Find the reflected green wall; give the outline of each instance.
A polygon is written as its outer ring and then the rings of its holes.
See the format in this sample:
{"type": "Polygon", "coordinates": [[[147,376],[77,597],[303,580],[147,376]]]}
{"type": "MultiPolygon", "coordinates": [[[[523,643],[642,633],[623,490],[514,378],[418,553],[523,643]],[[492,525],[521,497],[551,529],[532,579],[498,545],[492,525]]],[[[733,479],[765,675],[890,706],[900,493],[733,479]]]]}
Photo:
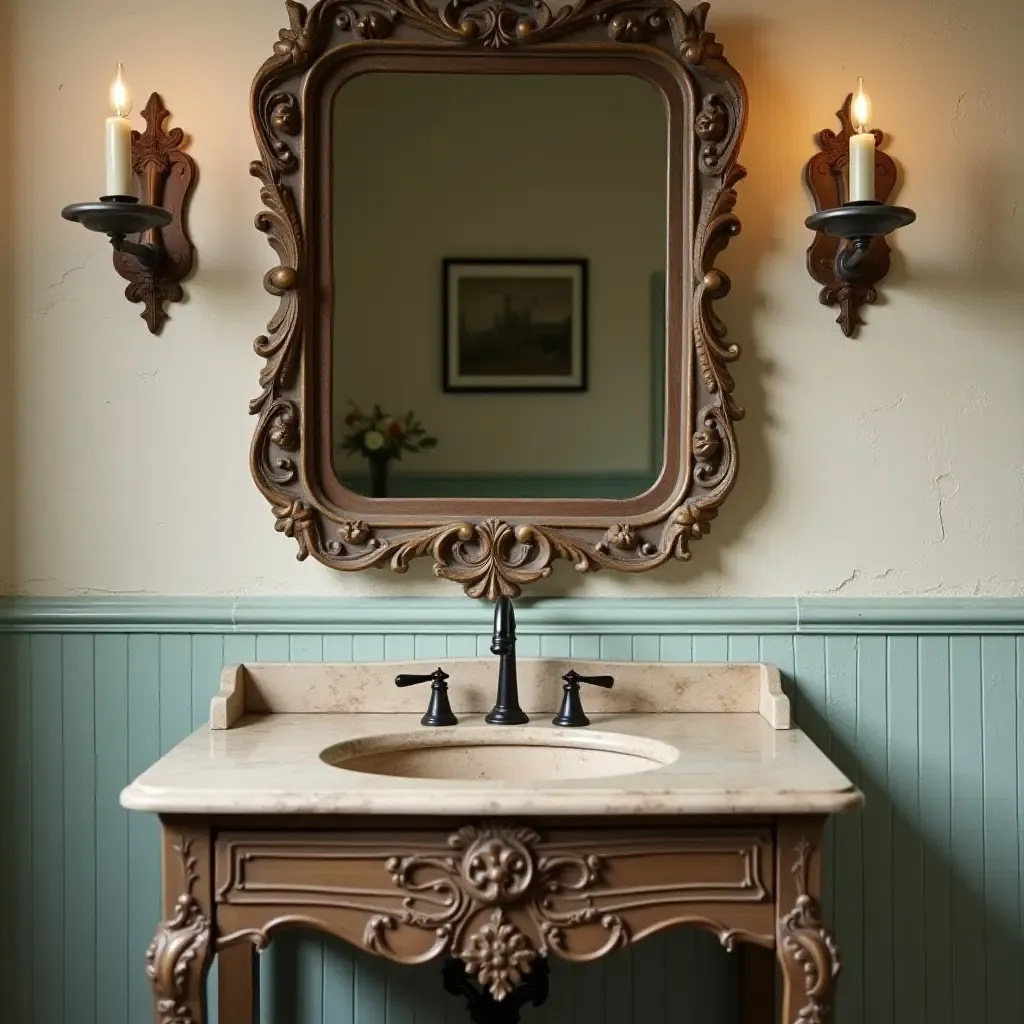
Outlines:
{"type": "MultiPolygon", "coordinates": [[[[837,930],[846,965],[837,1024],[950,1024],[1022,1020],[1024,822],[1024,601],[825,601],[555,600],[522,604],[520,653],[630,660],[766,660],[782,667],[799,723],[866,792],[864,814],[841,818],[831,832],[826,910],[837,930]]],[[[488,609],[464,600],[11,600],[0,603],[0,757],[2,761],[2,991],[17,1024],[139,1024],[152,1018],[141,958],[157,918],[159,870],[155,821],[116,806],[119,787],[203,720],[222,664],[247,659],[321,661],[456,657],[487,652],[488,609]]],[[[555,968],[552,1000],[525,1020],[563,1024],[726,1024],[733,1021],[733,962],[709,937],[682,932],[653,940],[597,966],[555,968]]],[[[263,1020],[277,1024],[464,1024],[457,1002],[441,992],[435,968],[399,969],[312,936],[300,936],[266,954],[263,1020]]]]}

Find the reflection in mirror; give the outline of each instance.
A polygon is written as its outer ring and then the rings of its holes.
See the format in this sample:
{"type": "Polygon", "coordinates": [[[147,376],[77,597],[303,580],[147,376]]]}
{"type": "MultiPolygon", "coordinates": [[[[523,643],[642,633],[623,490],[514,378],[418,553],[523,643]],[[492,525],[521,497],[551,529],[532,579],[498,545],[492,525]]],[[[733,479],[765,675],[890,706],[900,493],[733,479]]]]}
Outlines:
{"type": "Polygon", "coordinates": [[[664,375],[667,124],[663,97],[649,81],[625,76],[371,73],[352,79],[335,95],[333,116],[334,372],[333,392],[334,462],[338,477],[351,491],[381,497],[453,497],[626,498],[646,491],[661,473],[664,426],[664,375]]]}

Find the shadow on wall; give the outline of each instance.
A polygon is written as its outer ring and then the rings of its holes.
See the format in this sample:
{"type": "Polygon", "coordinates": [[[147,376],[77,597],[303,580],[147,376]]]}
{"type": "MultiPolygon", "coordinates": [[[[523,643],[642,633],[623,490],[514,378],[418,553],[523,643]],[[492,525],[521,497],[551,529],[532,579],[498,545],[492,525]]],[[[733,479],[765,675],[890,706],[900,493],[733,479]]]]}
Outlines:
{"type": "Polygon", "coordinates": [[[1020,281],[1024,273],[1024,240],[1021,229],[1024,212],[1024,192],[1021,169],[980,161],[955,192],[963,198],[963,208],[944,212],[949,219],[946,230],[947,246],[938,259],[915,264],[911,274],[897,246],[894,250],[889,280],[893,287],[921,296],[943,308],[985,307],[987,316],[992,316],[992,306],[1002,309],[1009,319],[1011,310],[1016,312],[1011,336],[1017,338],[1020,313],[1024,308],[1024,293],[1020,281]]]}

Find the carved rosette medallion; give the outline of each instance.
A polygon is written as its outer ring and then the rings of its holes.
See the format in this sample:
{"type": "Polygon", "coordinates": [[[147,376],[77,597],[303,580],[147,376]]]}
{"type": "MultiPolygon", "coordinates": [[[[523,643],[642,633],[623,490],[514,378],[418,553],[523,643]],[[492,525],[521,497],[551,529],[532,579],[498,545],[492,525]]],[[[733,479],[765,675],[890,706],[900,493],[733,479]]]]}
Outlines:
{"type": "Polygon", "coordinates": [[[190,976],[193,963],[209,941],[211,932],[210,923],[193,895],[193,889],[198,877],[195,858],[191,854],[191,840],[181,839],[174,848],[180,857],[186,885],[185,891],[178,899],[170,918],[161,923],[145,955],[146,974],[154,991],[159,1024],[198,1024],[188,1004],[189,987],[194,983],[190,976]]]}
{"type": "Polygon", "coordinates": [[[476,976],[481,985],[486,987],[496,1001],[502,1001],[517,986],[523,981],[523,976],[531,971],[532,964],[538,957],[538,953],[532,946],[528,938],[513,924],[505,921],[502,909],[494,911],[487,923],[467,938],[466,944],[458,955],[466,965],[467,972],[476,976]]]}
{"type": "Polygon", "coordinates": [[[799,1024],[822,1024],[831,1011],[833,986],[841,968],[840,954],[834,939],[822,922],[817,901],[808,894],[808,866],[814,849],[810,843],[801,840],[794,852],[795,859],[792,869],[797,889],[796,906],[780,920],[780,938],[782,955],[798,964],[802,970],[807,1001],[799,1011],[796,1019],[799,1024]]]}
{"type": "Polygon", "coordinates": [[[462,830],[452,838],[455,848],[466,847],[461,866],[464,887],[468,895],[484,904],[498,904],[514,902],[523,897],[529,889],[534,875],[533,858],[529,848],[539,840],[537,834],[530,829],[497,831],[488,829],[482,834],[472,827],[462,830]]]}
{"type": "MultiPolygon", "coordinates": [[[[567,560],[580,574],[605,569],[635,573],[691,557],[691,545],[706,534],[736,479],[737,453],[734,423],[742,417],[728,365],[741,355],[713,306],[729,293],[730,281],[714,263],[741,225],[733,212],[737,185],[745,173],[736,160],[747,112],[744,86],[707,24],[708,2],[689,9],[657,0],[572,0],[554,9],[542,0],[323,0],[309,7],[287,0],[288,21],[252,85],[252,114],[261,158],[250,169],[261,180],[264,209],[255,222],[277,254],[277,264],[264,278],[265,289],[279,299],[279,307],[253,348],[265,362],[250,412],[258,417],[249,457],[253,478],[273,509],[276,530],[297,542],[299,560],[311,557],[344,572],[383,567],[404,574],[414,558],[430,558],[437,576],[460,584],[468,596],[490,600],[518,596],[523,586],[549,577],[555,560],[567,560]],[[497,500],[490,514],[393,517],[352,506],[335,479],[319,479],[323,441],[310,426],[309,397],[323,345],[312,308],[321,224],[305,220],[300,196],[324,191],[316,180],[318,160],[306,160],[308,126],[320,113],[303,106],[315,102],[328,71],[366,52],[371,43],[395,38],[412,54],[451,47],[453,59],[462,52],[520,51],[543,44],[581,42],[587,47],[651,62],[654,46],[668,56],[690,123],[678,125],[693,144],[694,175],[681,163],[672,170],[695,184],[682,201],[695,204],[698,215],[668,269],[691,293],[673,306],[692,311],[692,323],[679,325],[680,343],[694,352],[697,371],[675,407],[692,411],[692,421],[672,423],[673,435],[683,439],[661,495],[629,517],[552,510],[551,518],[501,516],[497,500]]],[[[547,58],[536,53],[538,71],[547,58]]]]}

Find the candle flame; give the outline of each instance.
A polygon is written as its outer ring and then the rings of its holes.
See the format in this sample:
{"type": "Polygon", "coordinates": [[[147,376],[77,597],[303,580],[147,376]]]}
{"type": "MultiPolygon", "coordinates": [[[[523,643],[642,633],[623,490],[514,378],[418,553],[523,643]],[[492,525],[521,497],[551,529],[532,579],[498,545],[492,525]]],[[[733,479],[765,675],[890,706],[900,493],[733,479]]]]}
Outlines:
{"type": "Polygon", "coordinates": [[[116,116],[126,118],[131,113],[132,103],[130,92],[123,78],[123,64],[118,63],[116,77],[110,88],[110,98],[111,106],[116,116]]]}
{"type": "Polygon", "coordinates": [[[872,107],[870,99],[864,89],[863,78],[858,78],[858,87],[851,104],[851,117],[854,130],[858,133],[868,133],[872,112],[872,107]]]}

